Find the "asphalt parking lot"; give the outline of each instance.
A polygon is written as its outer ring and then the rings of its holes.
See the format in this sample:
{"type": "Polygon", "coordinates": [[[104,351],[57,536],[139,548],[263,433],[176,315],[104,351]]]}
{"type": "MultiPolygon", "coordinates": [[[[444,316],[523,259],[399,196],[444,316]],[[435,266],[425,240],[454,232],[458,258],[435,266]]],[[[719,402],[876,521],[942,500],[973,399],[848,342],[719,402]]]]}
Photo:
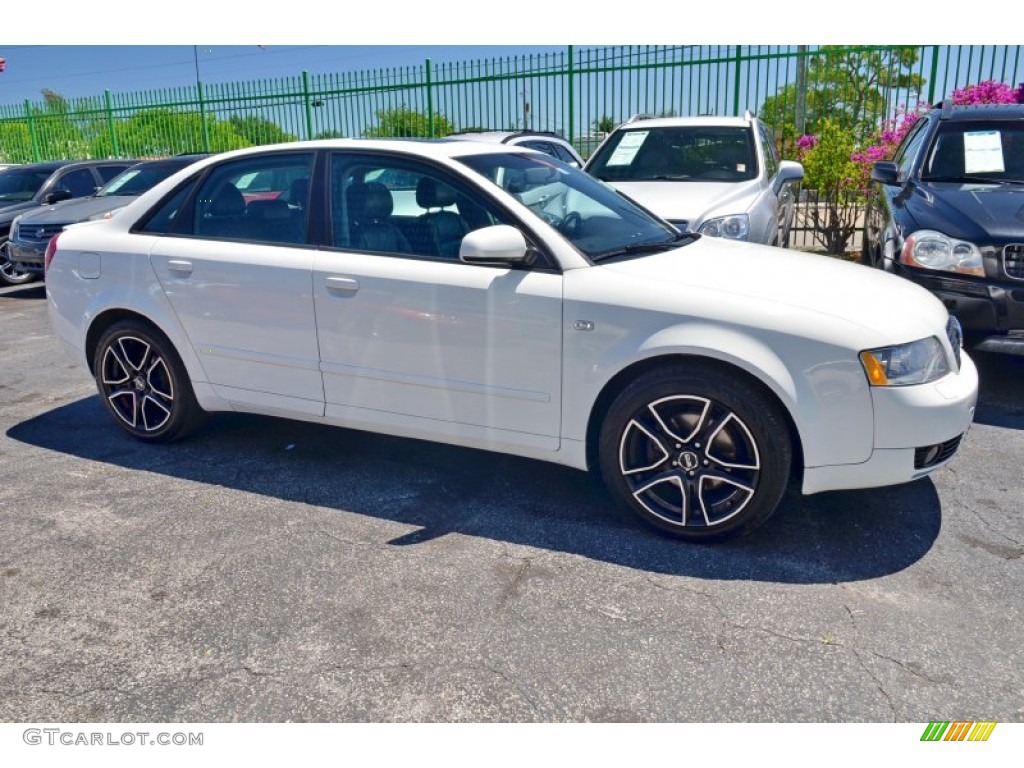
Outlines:
{"type": "Polygon", "coordinates": [[[171,446],[145,446],[125,438],[102,411],[91,379],[59,347],[49,328],[43,287],[0,288],[0,720],[166,722],[255,721],[835,721],[1024,720],[1024,656],[1020,639],[1024,585],[1024,358],[980,356],[981,398],[976,422],[956,460],[929,479],[895,488],[789,497],[770,523],[752,537],[722,546],[691,546],[663,538],[620,513],[585,474],[540,462],[235,413],[215,416],[196,438],[171,446]]]}

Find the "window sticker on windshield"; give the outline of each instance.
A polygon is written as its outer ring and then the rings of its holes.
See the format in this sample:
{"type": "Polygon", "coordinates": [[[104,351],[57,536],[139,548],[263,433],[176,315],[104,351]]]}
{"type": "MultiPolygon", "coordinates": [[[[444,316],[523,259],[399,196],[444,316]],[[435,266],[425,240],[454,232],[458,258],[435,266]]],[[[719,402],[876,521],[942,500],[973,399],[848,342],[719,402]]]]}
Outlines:
{"type": "Polygon", "coordinates": [[[736,172],[739,173],[745,173],[746,171],[746,164],[744,163],[737,163],[736,166],[736,172]]]}
{"type": "Polygon", "coordinates": [[[999,131],[964,132],[965,174],[1004,172],[1005,168],[1001,140],[1001,135],[999,131]]]}
{"type": "Polygon", "coordinates": [[[627,166],[631,164],[638,151],[645,141],[649,133],[648,131],[633,131],[625,134],[607,162],[605,166],[627,166]]]}

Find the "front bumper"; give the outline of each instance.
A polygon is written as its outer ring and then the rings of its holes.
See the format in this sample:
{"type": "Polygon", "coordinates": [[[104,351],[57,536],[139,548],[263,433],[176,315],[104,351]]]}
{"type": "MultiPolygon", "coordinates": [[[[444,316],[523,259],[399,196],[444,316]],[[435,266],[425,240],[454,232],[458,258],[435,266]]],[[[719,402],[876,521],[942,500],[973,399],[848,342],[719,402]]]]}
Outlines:
{"type": "Polygon", "coordinates": [[[967,279],[953,275],[927,274],[895,264],[896,273],[913,281],[935,294],[958,319],[966,331],[977,333],[1004,333],[1009,331],[1024,330],[1024,281],[1016,284],[990,279],[967,279]]]}
{"type": "Polygon", "coordinates": [[[802,493],[809,494],[832,490],[879,487],[908,482],[930,474],[951,460],[973,420],[978,394],[978,374],[972,359],[964,352],[960,371],[929,384],[901,387],[873,387],[871,391],[874,414],[874,449],[867,461],[856,464],[833,465],[805,468],[802,493]]]}
{"type": "Polygon", "coordinates": [[[46,242],[40,244],[33,241],[15,240],[8,240],[8,259],[23,271],[41,274],[44,269],[44,262],[46,242]]]}

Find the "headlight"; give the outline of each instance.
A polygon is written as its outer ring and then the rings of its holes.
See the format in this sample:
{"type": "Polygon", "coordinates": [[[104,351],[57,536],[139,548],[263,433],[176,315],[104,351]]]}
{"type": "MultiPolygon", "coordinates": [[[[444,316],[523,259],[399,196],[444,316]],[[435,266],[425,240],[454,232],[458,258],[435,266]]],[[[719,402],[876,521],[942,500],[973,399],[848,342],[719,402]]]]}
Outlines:
{"type": "Polygon", "coordinates": [[[942,346],[937,338],[931,337],[906,344],[863,351],[859,355],[870,384],[874,386],[901,386],[927,383],[938,379],[950,372],[949,363],[942,346]]]}
{"type": "Polygon", "coordinates": [[[749,233],[749,219],[746,213],[710,219],[703,223],[698,230],[700,234],[737,240],[747,240],[749,233]]]}
{"type": "Polygon", "coordinates": [[[921,230],[909,235],[904,244],[900,258],[901,263],[911,266],[985,277],[980,250],[972,243],[951,238],[937,231],[921,230]]]}

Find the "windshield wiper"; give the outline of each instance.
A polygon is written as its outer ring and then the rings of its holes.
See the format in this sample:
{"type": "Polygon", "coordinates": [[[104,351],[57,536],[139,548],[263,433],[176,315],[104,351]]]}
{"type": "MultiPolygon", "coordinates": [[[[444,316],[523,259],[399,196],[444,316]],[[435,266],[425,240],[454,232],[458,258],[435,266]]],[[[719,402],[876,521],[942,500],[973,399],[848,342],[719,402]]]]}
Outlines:
{"type": "Polygon", "coordinates": [[[604,252],[591,257],[593,262],[597,263],[619,257],[647,253],[652,253],[674,249],[684,243],[692,241],[698,237],[697,233],[682,232],[665,241],[648,242],[625,245],[620,248],[604,252]]]}

